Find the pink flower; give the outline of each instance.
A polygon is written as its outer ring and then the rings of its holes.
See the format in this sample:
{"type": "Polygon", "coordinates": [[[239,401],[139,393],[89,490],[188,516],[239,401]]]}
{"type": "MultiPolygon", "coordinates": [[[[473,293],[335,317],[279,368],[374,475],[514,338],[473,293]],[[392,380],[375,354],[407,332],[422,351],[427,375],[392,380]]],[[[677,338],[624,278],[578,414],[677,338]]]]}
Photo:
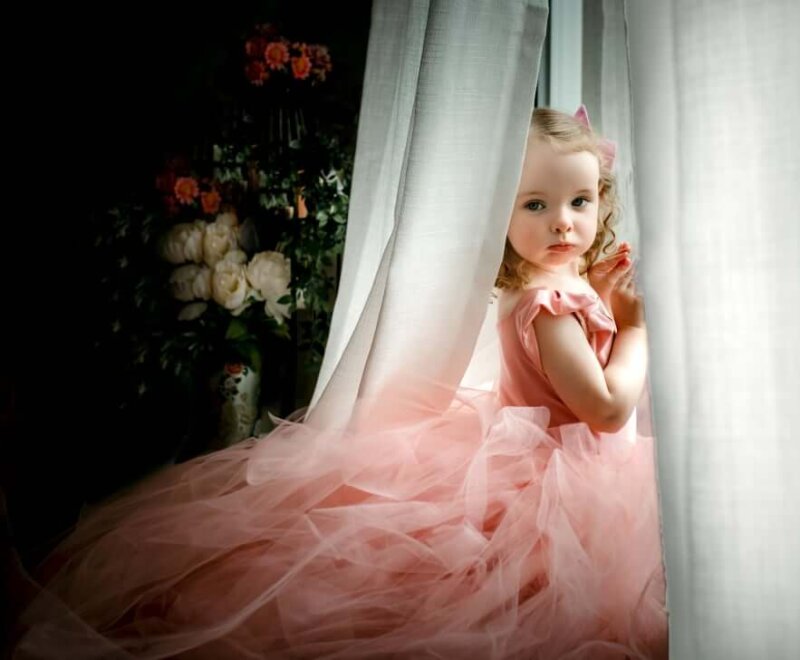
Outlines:
{"type": "Polygon", "coordinates": [[[318,80],[325,81],[327,72],[331,71],[332,67],[331,59],[327,47],[318,45],[314,45],[309,48],[308,54],[313,63],[312,71],[318,80]]]}
{"type": "Polygon", "coordinates": [[[331,59],[327,47],[319,45],[309,47],[308,54],[312,59],[315,67],[329,72],[332,68],[331,59]]]}

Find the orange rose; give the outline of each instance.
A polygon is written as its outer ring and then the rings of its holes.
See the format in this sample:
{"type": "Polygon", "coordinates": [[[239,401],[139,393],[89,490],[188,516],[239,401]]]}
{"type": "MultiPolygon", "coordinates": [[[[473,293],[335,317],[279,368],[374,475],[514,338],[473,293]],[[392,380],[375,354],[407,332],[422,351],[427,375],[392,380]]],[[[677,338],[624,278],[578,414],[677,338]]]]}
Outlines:
{"type": "Polygon", "coordinates": [[[285,63],[289,61],[290,55],[289,50],[285,43],[281,42],[270,42],[266,47],[264,51],[264,57],[270,69],[283,69],[285,63]]]}
{"type": "Polygon", "coordinates": [[[299,57],[293,57],[291,62],[293,75],[295,79],[305,79],[309,76],[311,69],[311,62],[309,58],[305,56],[301,56],[299,57]]]}
{"type": "Polygon", "coordinates": [[[197,181],[191,177],[179,177],[176,182],[174,188],[175,196],[181,204],[192,204],[194,200],[199,194],[199,187],[197,181]]]}
{"type": "Polygon", "coordinates": [[[209,192],[204,192],[200,194],[201,202],[204,213],[211,214],[215,214],[219,209],[221,201],[221,197],[217,191],[213,190],[209,192]]]}

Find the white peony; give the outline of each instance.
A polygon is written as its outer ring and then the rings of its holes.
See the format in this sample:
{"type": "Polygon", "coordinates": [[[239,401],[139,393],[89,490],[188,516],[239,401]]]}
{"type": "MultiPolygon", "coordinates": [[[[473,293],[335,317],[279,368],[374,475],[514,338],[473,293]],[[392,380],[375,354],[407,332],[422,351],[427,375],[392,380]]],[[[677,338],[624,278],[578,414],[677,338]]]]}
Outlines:
{"type": "Polygon", "coordinates": [[[202,270],[201,267],[195,264],[188,264],[176,268],[171,275],[169,281],[172,294],[178,301],[189,302],[196,298],[193,288],[195,280],[200,274],[202,270]]]}
{"type": "Polygon", "coordinates": [[[244,266],[228,261],[221,260],[214,267],[211,286],[213,299],[219,304],[229,310],[236,310],[238,314],[242,311],[248,292],[248,285],[244,266]]]}
{"type": "Polygon", "coordinates": [[[206,223],[200,219],[192,223],[181,223],[173,227],[164,238],[161,251],[162,257],[170,263],[177,264],[188,262],[200,263],[203,259],[203,246],[206,223]]]}
{"type": "Polygon", "coordinates": [[[218,214],[215,219],[215,223],[225,225],[234,228],[238,226],[238,219],[236,214],[232,211],[229,211],[218,214]]]}
{"type": "Polygon", "coordinates": [[[235,229],[223,223],[216,221],[207,225],[205,231],[203,238],[203,259],[207,265],[213,267],[224,258],[229,251],[237,249],[238,243],[235,229]]]}
{"type": "Polygon", "coordinates": [[[222,260],[241,265],[247,264],[247,256],[244,251],[239,249],[234,249],[236,250],[231,250],[225,254],[222,260]]]}
{"type": "Polygon", "coordinates": [[[291,261],[280,252],[272,251],[265,251],[254,255],[247,267],[247,278],[251,285],[258,293],[258,299],[265,301],[265,313],[280,322],[290,317],[288,303],[278,303],[279,299],[290,293],[289,285],[291,281],[291,261]]]}
{"type": "Polygon", "coordinates": [[[247,278],[251,285],[260,292],[264,299],[277,300],[289,292],[289,286],[291,279],[291,261],[281,253],[273,251],[265,251],[254,255],[247,267],[247,278]]]}
{"type": "Polygon", "coordinates": [[[184,252],[186,260],[199,264],[203,262],[203,250],[204,236],[207,223],[202,220],[196,220],[187,231],[184,247],[184,252]]]}
{"type": "Polygon", "coordinates": [[[212,279],[212,270],[203,264],[196,274],[192,283],[192,291],[196,299],[205,300],[210,300],[212,291],[211,285],[212,279]]]}

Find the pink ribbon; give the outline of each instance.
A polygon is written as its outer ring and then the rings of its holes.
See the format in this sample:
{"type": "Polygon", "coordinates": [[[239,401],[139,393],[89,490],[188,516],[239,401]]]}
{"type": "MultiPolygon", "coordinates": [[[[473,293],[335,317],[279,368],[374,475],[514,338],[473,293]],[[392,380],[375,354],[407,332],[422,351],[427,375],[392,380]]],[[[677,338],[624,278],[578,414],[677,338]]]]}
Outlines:
{"type": "MultiPolygon", "coordinates": [[[[606,138],[599,138],[599,146],[603,156],[603,160],[608,169],[613,171],[616,154],[616,143],[606,138]]],[[[581,104],[576,112],[573,116],[587,127],[591,129],[588,112],[584,104],[581,104]]]]}

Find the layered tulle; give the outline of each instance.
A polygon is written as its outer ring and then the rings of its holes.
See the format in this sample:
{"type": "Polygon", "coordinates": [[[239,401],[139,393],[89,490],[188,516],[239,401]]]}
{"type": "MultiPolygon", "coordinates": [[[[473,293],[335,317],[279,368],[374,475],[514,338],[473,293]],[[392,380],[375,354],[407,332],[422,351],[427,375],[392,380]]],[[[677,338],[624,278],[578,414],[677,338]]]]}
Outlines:
{"type": "Polygon", "coordinates": [[[13,658],[338,658],[416,658],[537,659],[666,658],[666,618],[652,437],[635,433],[595,434],[582,422],[550,429],[547,407],[501,407],[494,393],[461,388],[447,413],[388,428],[322,430],[286,419],[270,434],[167,469],[87,514],[79,525],[38,570],[35,578],[46,586],[18,620],[24,631],[13,658]]]}

